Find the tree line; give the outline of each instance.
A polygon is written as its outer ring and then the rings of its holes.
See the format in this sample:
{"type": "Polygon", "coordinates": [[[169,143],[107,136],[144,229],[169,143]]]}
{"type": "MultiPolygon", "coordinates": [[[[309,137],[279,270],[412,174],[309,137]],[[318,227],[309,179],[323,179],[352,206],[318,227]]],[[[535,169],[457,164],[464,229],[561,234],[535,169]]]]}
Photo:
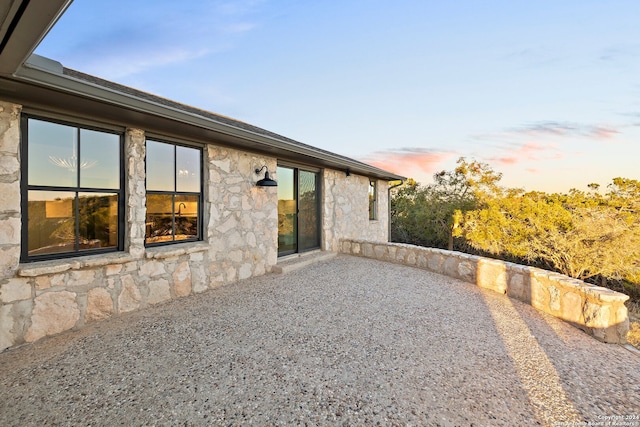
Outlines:
{"type": "Polygon", "coordinates": [[[393,193],[391,201],[391,235],[392,241],[459,251],[496,258],[555,271],[572,277],[611,287],[624,292],[640,304],[640,180],[616,178],[603,190],[596,184],[591,184],[584,190],[573,189],[566,193],[546,193],[499,186],[502,174],[495,171],[487,164],[460,158],[454,171],[442,171],[435,174],[433,183],[423,186],[410,178],[393,193]]]}

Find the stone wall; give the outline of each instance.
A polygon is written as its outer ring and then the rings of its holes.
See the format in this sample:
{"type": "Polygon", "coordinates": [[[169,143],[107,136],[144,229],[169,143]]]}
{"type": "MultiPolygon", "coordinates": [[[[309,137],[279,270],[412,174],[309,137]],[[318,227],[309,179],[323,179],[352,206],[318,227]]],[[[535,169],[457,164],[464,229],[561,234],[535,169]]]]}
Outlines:
{"type": "Polygon", "coordinates": [[[509,296],[529,304],[538,309],[568,322],[603,342],[624,344],[629,327],[627,309],[624,304],[628,296],[605,288],[592,285],[557,273],[497,260],[462,253],[403,244],[375,242],[363,240],[344,239],[341,243],[340,250],[344,253],[413,266],[462,280],[509,296]]]}
{"type": "Polygon", "coordinates": [[[323,238],[323,250],[340,251],[340,239],[361,239],[384,242],[388,241],[388,216],[389,212],[388,203],[388,182],[379,180],[377,184],[377,220],[369,220],[369,178],[352,174],[347,177],[344,171],[325,170],[323,176],[323,216],[322,220],[323,238]]]}
{"type": "Polygon", "coordinates": [[[277,191],[273,188],[257,188],[255,169],[266,164],[270,170],[276,170],[276,159],[213,145],[206,146],[203,153],[204,167],[204,241],[149,248],[144,247],[146,213],[145,188],[145,132],[140,129],[126,129],[125,136],[126,212],[125,248],[123,252],[20,264],[21,222],[19,160],[20,120],[21,106],[0,102],[0,351],[68,330],[79,329],[90,323],[178,298],[242,279],[267,273],[277,261],[277,191]]]}

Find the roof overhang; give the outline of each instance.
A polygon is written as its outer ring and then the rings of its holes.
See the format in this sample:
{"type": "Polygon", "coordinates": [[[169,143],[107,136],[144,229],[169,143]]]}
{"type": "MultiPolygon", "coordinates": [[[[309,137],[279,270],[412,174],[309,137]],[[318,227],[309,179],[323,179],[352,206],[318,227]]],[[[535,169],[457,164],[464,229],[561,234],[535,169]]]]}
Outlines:
{"type": "Polygon", "coordinates": [[[0,2],[0,75],[12,75],[17,71],[32,53],[40,42],[72,2],[74,0],[10,0],[0,2]]]}
{"type": "Polygon", "coordinates": [[[404,180],[403,177],[346,157],[291,140],[258,128],[229,120],[219,121],[212,117],[161,103],[148,98],[117,90],[67,75],[60,63],[32,54],[33,50],[73,0],[23,0],[11,2],[6,10],[0,8],[1,32],[3,47],[0,58],[0,99],[20,104],[30,109],[66,115],[128,127],[142,128],[149,132],[204,143],[213,143],[264,154],[285,160],[346,171],[389,181],[404,180]]]}

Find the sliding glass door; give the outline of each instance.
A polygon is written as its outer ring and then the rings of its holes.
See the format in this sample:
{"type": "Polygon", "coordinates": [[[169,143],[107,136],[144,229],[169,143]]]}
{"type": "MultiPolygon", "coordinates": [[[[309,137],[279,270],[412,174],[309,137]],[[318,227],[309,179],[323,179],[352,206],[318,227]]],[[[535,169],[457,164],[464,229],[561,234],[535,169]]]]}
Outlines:
{"type": "Polygon", "coordinates": [[[279,256],[302,252],[320,247],[320,209],[319,186],[319,172],[306,170],[293,167],[279,166],[277,170],[278,184],[278,252],[279,256]]]}

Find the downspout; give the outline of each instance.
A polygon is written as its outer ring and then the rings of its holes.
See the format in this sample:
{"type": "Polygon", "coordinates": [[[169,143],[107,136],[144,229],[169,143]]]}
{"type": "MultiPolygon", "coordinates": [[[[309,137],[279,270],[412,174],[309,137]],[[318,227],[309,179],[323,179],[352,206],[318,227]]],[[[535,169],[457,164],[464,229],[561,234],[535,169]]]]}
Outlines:
{"type": "Polygon", "coordinates": [[[388,209],[388,236],[387,241],[390,242],[391,236],[391,190],[400,186],[404,184],[404,180],[400,180],[400,183],[399,183],[388,188],[388,195],[387,199],[388,209]]]}

